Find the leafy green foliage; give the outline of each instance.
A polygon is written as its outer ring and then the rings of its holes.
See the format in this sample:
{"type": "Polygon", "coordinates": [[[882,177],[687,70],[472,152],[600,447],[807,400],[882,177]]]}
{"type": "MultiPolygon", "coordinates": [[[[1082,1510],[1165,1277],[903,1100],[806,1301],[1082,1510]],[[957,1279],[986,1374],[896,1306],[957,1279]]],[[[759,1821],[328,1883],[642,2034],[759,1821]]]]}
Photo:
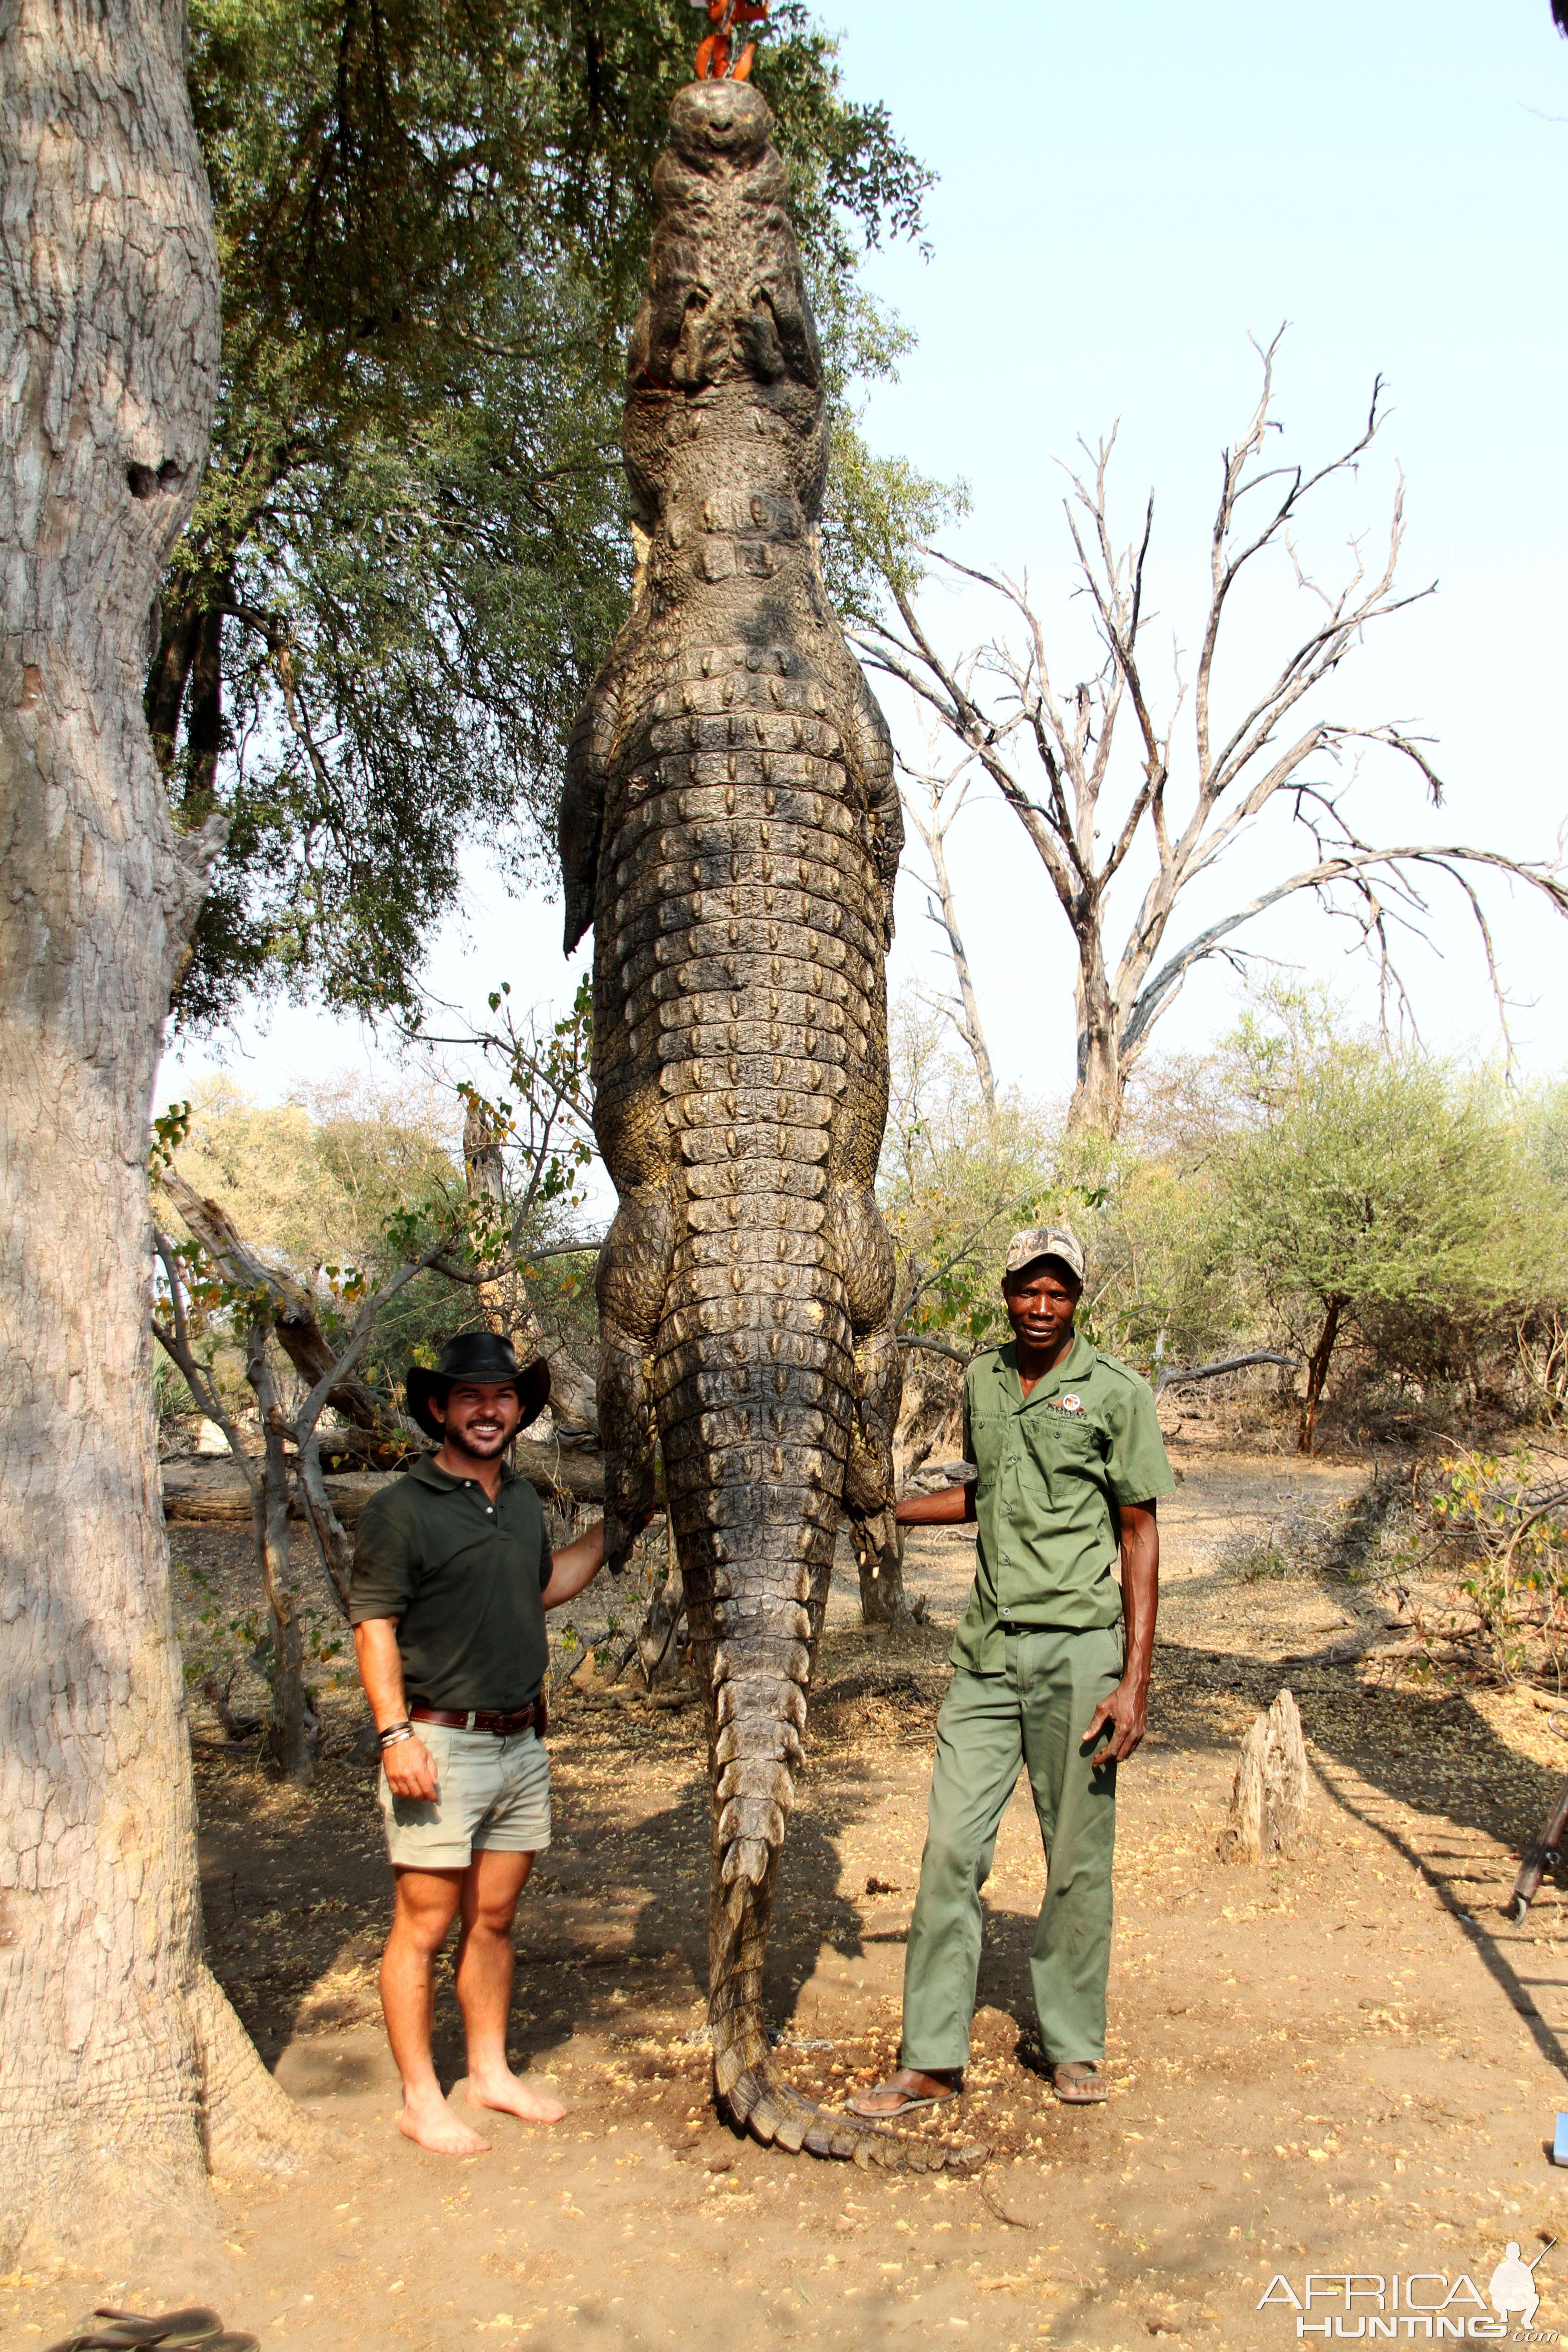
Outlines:
{"type": "MultiPolygon", "coordinates": [[[[621,354],[645,264],[655,161],[670,94],[689,75],[694,18],[684,0],[193,0],[190,83],[216,211],[226,336],[219,408],[202,494],[166,580],[146,705],[178,821],[195,826],[221,806],[230,838],[176,1002],[184,1024],[221,1023],[247,992],[282,985],[368,1011],[412,1004],[424,941],[457,897],[463,845],[477,839],[519,877],[547,864],[563,735],[628,601],[629,566],[618,458],[621,354]]],[[[892,370],[900,337],[852,281],[858,249],[881,234],[917,235],[926,174],[894,136],[884,110],[845,100],[828,39],[794,0],[781,0],[753,76],[775,109],[807,265],[822,308],[842,453],[824,561],[839,595],[864,602],[868,554],[931,526],[942,505],[932,485],[866,456],[847,404],[853,379],[892,370]]]]}
{"type": "Polygon", "coordinates": [[[1331,1000],[1287,989],[1263,993],[1217,1053],[1141,1071],[1119,1136],[1065,1136],[1058,1112],[1014,1099],[991,1121],[969,1062],[946,1047],[940,1023],[895,1008],[891,1105],[879,1189],[899,1264],[899,1328],[968,1353],[1005,1337],[998,1282],[1005,1240],[1014,1225],[1061,1218],[1079,1233],[1088,1261],[1079,1327],[1095,1343],[1147,1375],[1266,1348],[1295,1359],[1298,1386],[1320,1356],[1312,1404],[1350,1357],[1354,1388],[1371,1411],[1446,1424],[1455,1412],[1556,1419],[1568,1397],[1568,1089],[1515,1095],[1479,1074],[1352,1032],[1331,1000]]]}
{"type": "Polygon", "coordinates": [[[172,1418],[184,1418],[195,1414],[199,1408],[184,1379],[169,1359],[160,1351],[154,1358],[153,1371],[153,1390],[154,1411],[160,1423],[172,1418]]]}
{"type": "MultiPolygon", "coordinates": [[[[247,1665],[272,1693],[277,1682],[278,1645],[275,1630],[261,1603],[227,1609],[207,1572],[195,1561],[176,1559],[171,1564],[187,1585],[187,1627],[180,1646],[185,1683],[198,1688],[215,1675],[228,1694],[240,1669],[247,1665]]],[[[337,1688],[347,1663],[348,1645],[341,1618],[310,1600],[292,1583],[288,1593],[300,1628],[303,1664],[326,1672],[325,1688],[337,1688]]],[[[305,1696],[313,1705],[317,1692],[309,1688],[305,1696]]]]}
{"type": "Polygon", "coordinates": [[[149,1159],[150,1172],[155,1177],[160,1171],[173,1165],[176,1153],[188,1134],[193,1113],[191,1101],[185,1100],[170,1104],[164,1112],[154,1117],[149,1159]]]}
{"type": "Polygon", "coordinates": [[[1233,1268],[1301,1348],[1316,1344],[1334,1307],[1383,1363],[1423,1380],[1474,1373],[1481,1338],[1500,1321],[1515,1322],[1568,1291],[1568,1229],[1559,1200],[1529,1151],[1522,1123],[1488,1085],[1416,1050],[1391,1055],[1375,1040],[1346,1036],[1321,1003],[1282,996],[1263,1019],[1249,1014],[1232,1043],[1238,1091],[1251,1116],[1230,1141],[1224,1165],[1223,1242],[1233,1268]]]}
{"type": "Polygon", "coordinates": [[[1495,1667],[1507,1681],[1527,1668],[1544,1644],[1548,1664],[1560,1681],[1568,1627],[1568,1482],[1542,1481],[1529,1449],[1519,1445],[1507,1456],[1496,1452],[1466,1450],[1451,1457],[1426,1509],[1436,1531],[1456,1541],[1468,1566],[1459,1587],[1470,1600],[1495,1667]]]}
{"type": "Polygon", "coordinates": [[[1021,1101],[1010,1101],[990,1115],[970,1064],[947,1046],[944,1024],[907,1000],[894,1007],[890,1020],[891,1084],[888,1126],[878,1190],[898,1269],[894,1322],[901,1333],[939,1337],[967,1350],[992,1344],[1008,1334],[997,1279],[1011,1230],[1034,1220],[1055,1195],[1055,1173],[1049,1139],[1037,1114],[1021,1101]]]}

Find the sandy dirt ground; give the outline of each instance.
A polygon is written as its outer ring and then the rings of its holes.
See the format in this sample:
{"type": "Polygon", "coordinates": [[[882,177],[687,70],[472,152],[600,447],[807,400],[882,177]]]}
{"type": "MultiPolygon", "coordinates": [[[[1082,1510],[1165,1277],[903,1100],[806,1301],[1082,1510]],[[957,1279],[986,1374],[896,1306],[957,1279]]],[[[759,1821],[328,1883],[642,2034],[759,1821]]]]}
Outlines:
{"type": "MultiPolygon", "coordinates": [[[[49,2342],[99,2296],[153,2310],[201,2288],[268,2346],[598,2347],[920,2341],[994,2346],[1285,2345],[1348,2308],[1334,2280],[1360,2281],[1342,2335],[1361,2335],[1373,2278],[1401,2277],[1401,2340],[1453,2338],[1457,2320],[1489,2318],[1489,2281],[1510,2238],[1537,2266],[1538,2332],[1568,2326],[1568,2178],[1546,2160],[1556,2107],[1568,2105],[1568,1918],[1550,1881],[1521,1928],[1501,1916],[1517,1862],[1568,1770],[1568,1751],[1530,1695],[1427,1688],[1378,1659],[1382,1607],[1330,1569],[1247,1582],[1236,1559],[1291,1513],[1355,1533],[1365,1466],[1215,1451],[1201,1425],[1171,1432],[1182,1484],[1163,1510],[1164,1586],[1149,1740],[1121,1778],[1108,2105],[1071,2112],[1054,2103],[1034,2047],[1026,1958],[1045,1875],[1026,1782],[1009,1808],[989,1885],[973,2063],[953,2137],[993,2150],[977,2178],[895,2177],[758,2149],[716,2120],[702,2044],[707,1793],[698,1708],[568,1697],[551,1737],[556,1831],[520,1916],[514,2051],[571,2109],[551,2132],[496,2116],[489,2156],[453,2164],[402,2142],[373,1983],[388,1891],[370,1775],[337,1746],[308,1793],[279,1790],[197,1717],[206,1916],[215,1966],[281,2082],[321,2124],[320,2155],[288,2179],[220,2184],[221,2273],[5,2281],[0,2315],[7,2343],[49,2342]],[[1283,1684],[1299,1698],[1317,1780],[1317,1847],[1291,1865],[1225,1866],[1215,1856],[1240,1735],[1283,1684]]],[[[836,1586],[769,1956],[767,1996],[790,2076],[830,2103],[893,2062],[905,1935],[918,1872],[932,1724],[973,1549],[956,1530],[911,1543],[906,1574],[933,1622],[889,1642],[862,1631],[851,1574],[836,1586]]],[[[443,1985],[437,2036],[444,2081],[462,2074],[454,2003],[443,1985]]],[[[217,1538],[177,1530],[187,1561],[217,1538]]]]}

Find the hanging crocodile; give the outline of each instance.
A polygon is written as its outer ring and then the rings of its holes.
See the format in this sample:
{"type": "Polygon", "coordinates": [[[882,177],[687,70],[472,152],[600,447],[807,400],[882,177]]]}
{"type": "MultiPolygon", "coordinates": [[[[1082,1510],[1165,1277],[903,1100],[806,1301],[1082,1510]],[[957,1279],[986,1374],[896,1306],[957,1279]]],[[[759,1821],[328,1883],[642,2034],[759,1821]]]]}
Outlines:
{"type": "Polygon", "coordinates": [[[632,611],[577,720],[560,821],[568,951],[595,926],[595,1125],[620,1204],[600,1257],[599,1420],[606,1454],[606,1559],[622,1568],[654,1494],[656,1425],[706,1706],[713,1801],[709,2015],[717,2093],[735,2121],[780,2147],[924,2168],[973,2159],[820,2110],[783,2084],[770,2058],[761,2003],[765,1944],[841,1507],[870,1531],[889,1509],[900,1366],[889,1319],[894,1263],[872,1190],[887,1109],[886,963],[902,826],[886,725],[825,595],[816,544],[828,453],[821,363],[765,101],[744,79],[701,79],[677,93],[654,183],[658,211],[645,299],[630,338],[624,440],[637,560],[632,611]]]}

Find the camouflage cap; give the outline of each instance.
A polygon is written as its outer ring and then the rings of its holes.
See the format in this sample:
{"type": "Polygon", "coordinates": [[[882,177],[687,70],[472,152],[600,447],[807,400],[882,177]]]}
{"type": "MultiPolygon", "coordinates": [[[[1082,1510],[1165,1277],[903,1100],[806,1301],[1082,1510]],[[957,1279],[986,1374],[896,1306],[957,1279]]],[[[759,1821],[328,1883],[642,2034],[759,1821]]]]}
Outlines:
{"type": "Polygon", "coordinates": [[[1015,1233],[1009,1244],[1005,1264],[1006,1275],[1013,1275],[1043,1257],[1053,1257],[1064,1263],[1079,1283],[1083,1282],[1085,1263],[1082,1248],[1076,1236],[1065,1226],[1037,1226],[1015,1233]]]}

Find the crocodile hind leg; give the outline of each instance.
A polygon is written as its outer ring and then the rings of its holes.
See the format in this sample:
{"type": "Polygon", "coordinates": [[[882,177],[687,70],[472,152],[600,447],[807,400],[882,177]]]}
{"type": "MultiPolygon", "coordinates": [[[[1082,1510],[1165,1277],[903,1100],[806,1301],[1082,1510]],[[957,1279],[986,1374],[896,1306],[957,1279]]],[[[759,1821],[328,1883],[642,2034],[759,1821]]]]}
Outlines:
{"type": "Polygon", "coordinates": [[[855,1412],[844,1476],[843,1504],[849,1516],[879,1548],[893,1540],[890,1514],[895,1497],[892,1440],[901,1398],[902,1367],[890,1317],[895,1271],[890,1244],[869,1186],[846,1186],[836,1196],[834,1221],[843,1269],[855,1355],[855,1412]]]}
{"type": "Polygon", "coordinates": [[[668,1286],[677,1223],[668,1181],[653,1181],[626,1193],[602,1249],[597,1277],[601,1342],[597,1384],[599,1423],[605,1460],[605,1560],[612,1574],[622,1571],[657,1492],[651,1351],[668,1286]]]}

